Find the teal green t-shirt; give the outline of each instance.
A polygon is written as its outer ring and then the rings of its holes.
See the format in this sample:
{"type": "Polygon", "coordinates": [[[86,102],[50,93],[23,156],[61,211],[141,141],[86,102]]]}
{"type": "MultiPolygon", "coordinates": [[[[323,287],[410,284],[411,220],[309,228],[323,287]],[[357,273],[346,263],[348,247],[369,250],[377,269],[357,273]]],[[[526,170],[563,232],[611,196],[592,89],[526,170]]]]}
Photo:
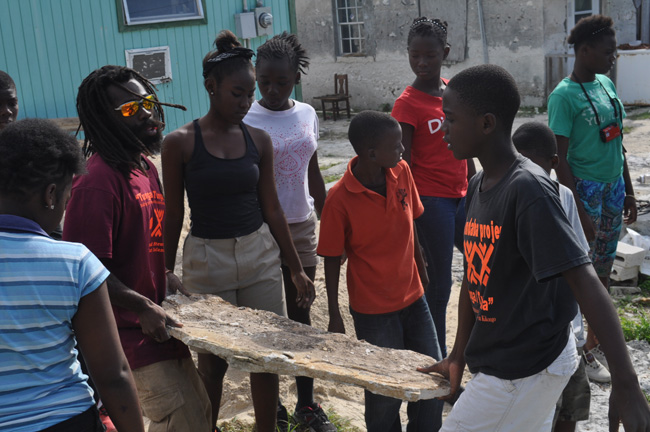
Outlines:
{"type": "Polygon", "coordinates": [[[623,106],[617,95],[615,87],[611,80],[604,75],[596,75],[596,80],[583,85],[596,109],[601,123],[599,128],[591,105],[587,99],[579,84],[565,77],[557,86],[548,98],[548,104],[549,126],[555,134],[569,138],[569,144],[567,160],[572,172],[573,176],[587,180],[609,183],[616,181],[622,174],[624,161],[622,147],[622,135],[606,143],[602,142],[599,135],[600,129],[615,123],[622,129],[621,123],[607,94],[614,100],[618,111],[625,117],[623,106]]]}

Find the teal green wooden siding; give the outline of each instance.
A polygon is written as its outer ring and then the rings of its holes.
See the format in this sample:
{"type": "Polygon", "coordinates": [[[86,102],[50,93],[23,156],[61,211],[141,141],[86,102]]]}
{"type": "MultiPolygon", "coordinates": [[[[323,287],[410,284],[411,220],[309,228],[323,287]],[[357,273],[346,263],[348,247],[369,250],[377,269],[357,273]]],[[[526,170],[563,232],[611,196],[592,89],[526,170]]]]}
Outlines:
{"type": "MultiPolygon", "coordinates": [[[[19,118],[31,117],[54,118],[77,116],[75,101],[78,87],[83,79],[93,70],[107,64],[126,65],[125,50],[169,45],[172,68],[172,82],[157,84],[159,100],[185,105],[189,110],[185,112],[170,108],[165,109],[168,132],[206,113],[208,109],[208,98],[203,86],[201,62],[205,54],[211,49],[214,38],[221,29],[235,30],[235,14],[243,11],[243,0],[205,0],[206,24],[150,27],[119,32],[117,2],[113,0],[0,0],[0,69],[9,73],[16,82],[20,105],[19,118]]],[[[271,7],[274,18],[273,30],[276,34],[291,29],[289,2],[280,0],[263,0],[264,6],[271,7]]],[[[249,40],[254,50],[268,38],[264,36],[249,40]]],[[[248,0],[249,9],[255,6],[255,0],[248,0]]]]}

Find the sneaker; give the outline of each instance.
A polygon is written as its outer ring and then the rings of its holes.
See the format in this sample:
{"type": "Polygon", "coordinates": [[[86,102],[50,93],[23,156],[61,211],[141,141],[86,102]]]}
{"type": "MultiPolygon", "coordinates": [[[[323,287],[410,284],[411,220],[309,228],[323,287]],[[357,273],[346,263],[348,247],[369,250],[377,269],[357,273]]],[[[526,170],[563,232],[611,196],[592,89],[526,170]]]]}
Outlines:
{"type": "Polygon", "coordinates": [[[288,432],[289,428],[288,414],[287,410],[279,400],[278,402],[277,413],[276,428],[278,432],[288,432]]]}
{"type": "Polygon", "coordinates": [[[117,432],[117,430],[114,425],[107,412],[105,407],[101,406],[99,409],[99,415],[100,419],[106,430],[106,432],[117,432]]]}
{"type": "Polygon", "coordinates": [[[611,382],[611,376],[609,372],[594,356],[591,352],[584,352],[583,357],[585,364],[587,375],[590,381],[593,381],[603,383],[607,383],[611,382]]]}
{"type": "Polygon", "coordinates": [[[297,425],[310,428],[307,431],[314,432],[336,432],[337,430],[336,426],[330,422],[326,414],[323,410],[320,405],[316,403],[311,403],[313,404],[304,407],[294,412],[293,417],[294,420],[297,425]]]}
{"type": "Polygon", "coordinates": [[[600,344],[599,344],[595,346],[595,347],[588,351],[588,353],[591,353],[599,363],[601,363],[608,371],[609,369],[608,363],[607,361],[604,353],[600,348],[600,344]]]}

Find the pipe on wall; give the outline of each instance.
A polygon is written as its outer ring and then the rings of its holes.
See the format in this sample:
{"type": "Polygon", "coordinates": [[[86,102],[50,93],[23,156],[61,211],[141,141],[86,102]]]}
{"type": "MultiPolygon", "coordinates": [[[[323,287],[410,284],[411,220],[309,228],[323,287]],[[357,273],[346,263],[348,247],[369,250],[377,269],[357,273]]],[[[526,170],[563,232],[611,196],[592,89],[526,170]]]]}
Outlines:
{"type": "Polygon", "coordinates": [[[483,55],[485,64],[489,64],[488,48],[487,44],[487,40],[484,22],[483,9],[482,0],[477,0],[478,16],[481,35],[483,48],[483,55]]]}

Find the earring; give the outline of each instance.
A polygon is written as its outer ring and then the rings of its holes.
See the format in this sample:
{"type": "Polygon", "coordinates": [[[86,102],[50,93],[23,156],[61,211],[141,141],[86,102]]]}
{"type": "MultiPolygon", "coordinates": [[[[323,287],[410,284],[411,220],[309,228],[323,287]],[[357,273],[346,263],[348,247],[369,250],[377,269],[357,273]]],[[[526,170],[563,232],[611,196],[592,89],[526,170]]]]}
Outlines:
{"type": "Polygon", "coordinates": [[[51,204],[50,206],[50,210],[54,210],[55,207],[54,204],[51,204]]]}
{"type": "Polygon", "coordinates": [[[214,92],[212,91],[210,91],[210,95],[214,95],[214,92]]]}

